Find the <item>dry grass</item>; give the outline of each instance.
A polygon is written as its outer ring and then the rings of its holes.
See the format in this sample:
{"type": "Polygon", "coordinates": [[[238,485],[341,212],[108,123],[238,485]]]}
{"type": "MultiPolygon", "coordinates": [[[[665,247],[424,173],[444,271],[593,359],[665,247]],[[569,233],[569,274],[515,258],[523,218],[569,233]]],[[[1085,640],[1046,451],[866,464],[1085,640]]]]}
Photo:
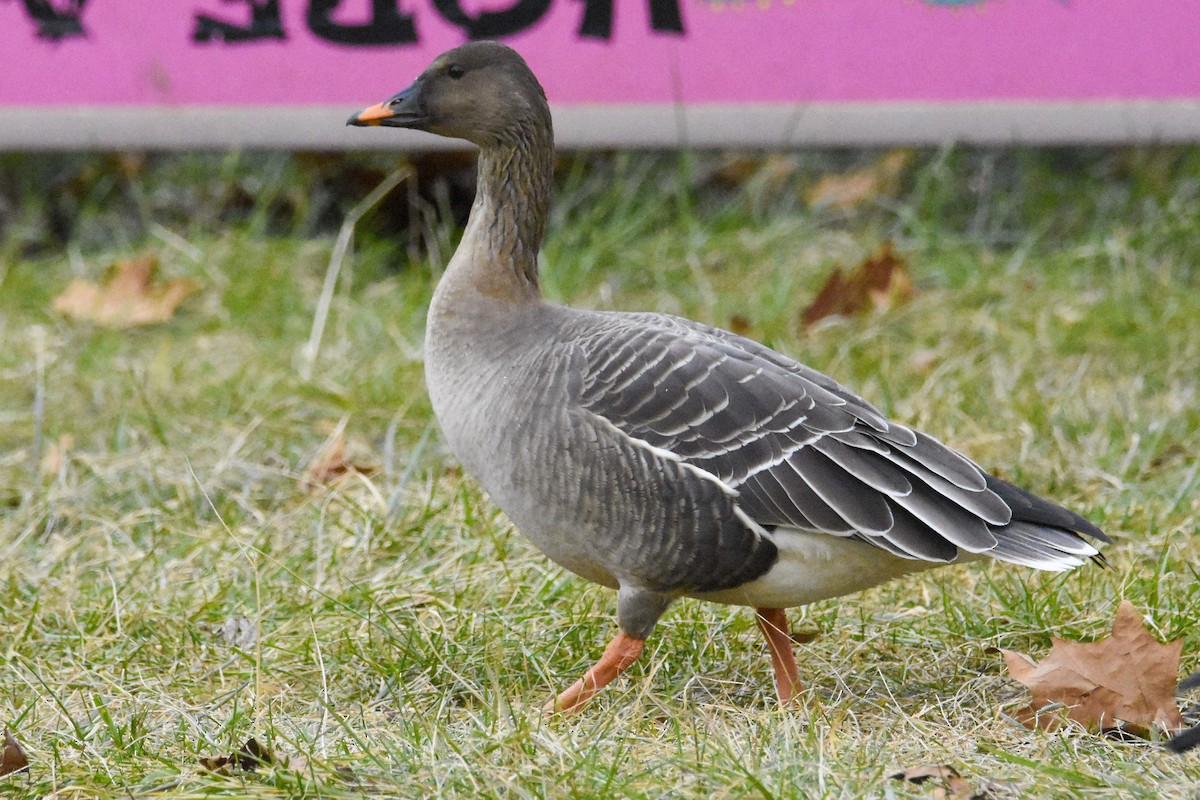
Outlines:
{"type": "MultiPolygon", "coordinates": [[[[793,612],[794,626],[821,632],[800,654],[811,697],[801,712],[775,708],[767,656],[746,611],[681,601],[660,624],[646,658],[580,716],[546,720],[540,706],[596,657],[613,630],[611,594],[554,569],[521,538],[444,453],[421,384],[420,335],[435,263],[390,267],[404,249],[368,235],[335,299],[311,381],[298,374],[332,238],[265,234],[255,215],[232,224],[207,212],[190,225],[151,207],[126,246],[106,249],[91,242],[109,217],[84,202],[76,246],[35,248],[37,214],[11,218],[0,251],[0,711],[34,763],[31,775],[0,778],[0,790],[17,797],[230,797],[493,796],[930,797],[930,790],[888,780],[894,769],[947,762],[996,797],[1200,797],[1200,760],[1071,730],[1052,735],[1019,729],[1003,713],[1022,694],[990,647],[1045,653],[1049,636],[1094,637],[1106,633],[1120,597],[1133,600],[1163,638],[1184,637],[1185,668],[1195,669],[1200,648],[1200,500],[1200,156],[1196,151],[919,153],[898,194],[856,211],[805,213],[799,199],[824,171],[868,155],[784,155],[723,184],[715,160],[630,156],[574,160],[563,168],[545,279],[551,294],[581,305],[675,311],[747,332],[840,378],[896,416],[953,443],[995,471],[1070,504],[1121,538],[1108,552],[1112,567],[1053,577],[998,564],[956,567],[793,612]],[[129,333],[68,324],[50,312],[50,300],[75,274],[94,276],[108,259],[144,248],[157,252],[168,274],[196,278],[206,287],[170,325],[129,333]],[[919,294],[910,305],[800,333],[795,322],[828,268],[857,262],[887,238],[908,261],[919,294]],[[380,469],[313,492],[303,482],[304,467],[343,420],[351,449],[380,469]],[[254,773],[212,774],[197,767],[199,757],[228,755],[253,736],[287,762],[254,773]]],[[[226,161],[215,180],[246,183],[261,165],[226,161]]],[[[186,197],[223,196],[195,176],[186,197]]],[[[153,172],[137,190],[158,198],[153,172]]],[[[178,172],[204,173],[185,159],[178,172]]]]}

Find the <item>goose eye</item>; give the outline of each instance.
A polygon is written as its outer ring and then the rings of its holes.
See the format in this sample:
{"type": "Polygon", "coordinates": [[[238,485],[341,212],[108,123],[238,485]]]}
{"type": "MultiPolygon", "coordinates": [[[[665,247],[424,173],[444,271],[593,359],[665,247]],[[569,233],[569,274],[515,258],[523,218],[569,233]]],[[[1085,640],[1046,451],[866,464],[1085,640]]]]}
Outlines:
{"type": "Polygon", "coordinates": [[[456,80],[462,78],[465,73],[464,68],[458,64],[453,64],[448,67],[447,73],[451,78],[456,80]]]}

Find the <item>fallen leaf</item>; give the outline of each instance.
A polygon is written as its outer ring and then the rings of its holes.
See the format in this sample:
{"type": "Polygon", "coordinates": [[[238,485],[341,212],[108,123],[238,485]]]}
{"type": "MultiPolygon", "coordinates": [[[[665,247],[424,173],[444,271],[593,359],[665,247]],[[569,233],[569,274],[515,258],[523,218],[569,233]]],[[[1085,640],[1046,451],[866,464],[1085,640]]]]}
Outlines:
{"type": "Polygon", "coordinates": [[[1167,445],[1157,454],[1150,460],[1150,467],[1154,469],[1158,469],[1168,465],[1172,462],[1178,459],[1187,459],[1190,455],[1190,450],[1179,442],[1174,442],[1167,445]]]}
{"type": "Polygon", "coordinates": [[[254,738],[250,738],[234,756],[236,764],[240,769],[252,771],[261,766],[270,765],[274,760],[273,755],[269,749],[262,745],[254,738]]]}
{"type": "Polygon", "coordinates": [[[199,765],[204,769],[211,772],[223,774],[227,774],[231,771],[228,766],[232,760],[228,757],[220,756],[222,757],[202,757],[198,759],[199,765]]]}
{"type": "Polygon", "coordinates": [[[803,312],[801,318],[802,327],[807,327],[828,316],[858,314],[871,310],[883,309],[906,302],[914,295],[905,261],[895,254],[891,242],[886,242],[875,255],[866,259],[852,272],[844,275],[840,269],[832,273],[808,307],[803,312]]]}
{"type": "Polygon", "coordinates": [[[7,727],[4,731],[4,745],[0,760],[0,776],[29,771],[29,762],[25,753],[7,727]]]}
{"type": "Polygon", "coordinates": [[[115,158],[117,166],[125,178],[130,179],[136,179],[142,175],[147,160],[147,156],[145,152],[127,152],[116,154],[115,158]]]}
{"type": "Polygon", "coordinates": [[[920,785],[932,780],[940,784],[933,789],[931,796],[940,800],[985,800],[989,795],[983,790],[978,791],[952,767],[948,765],[922,765],[891,774],[892,779],[920,785]]]}
{"type": "Polygon", "coordinates": [[[42,457],[39,468],[42,475],[49,476],[55,476],[60,474],[70,460],[70,451],[74,445],[74,437],[69,434],[62,434],[55,443],[51,444],[42,457]]]}
{"type": "Polygon", "coordinates": [[[313,489],[332,484],[345,476],[356,473],[364,475],[371,475],[378,471],[377,467],[356,462],[348,456],[343,430],[340,425],[330,437],[317,455],[306,468],[303,475],[303,482],[308,488],[313,489]]]}
{"type": "Polygon", "coordinates": [[[719,184],[728,188],[739,188],[751,180],[759,180],[768,191],[778,190],[793,178],[799,167],[799,161],[793,157],[779,154],[771,154],[764,156],[736,155],[727,157],[713,172],[713,178],[719,184]]]}
{"type": "Polygon", "coordinates": [[[750,320],[745,316],[738,314],[734,314],[730,319],[728,327],[731,332],[740,336],[745,336],[749,334],[752,326],[750,320]]]}
{"type": "Polygon", "coordinates": [[[202,625],[202,629],[207,631],[219,637],[224,645],[244,650],[250,650],[257,641],[258,629],[251,620],[243,616],[229,617],[219,626],[202,625]]]}
{"type": "Polygon", "coordinates": [[[789,635],[794,644],[805,644],[810,643],[818,638],[822,634],[819,629],[803,629],[792,631],[789,635]]]}
{"type": "Polygon", "coordinates": [[[234,769],[251,772],[256,771],[258,767],[270,765],[275,761],[274,756],[269,749],[259,743],[253,736],[236,752],[227,757],[203,757],[199,759],[200,766],[207,770],[224,774],[229,774],[234,769]]]}
{"type": "Polygon", "coordinates": [[[1059,715],[1037,713],[1048,706],[1059,704],[1069,718],[1093,730],[1104,731],[1118,729],[1146,737],[1152,724],[1172,733],[1183,727],[1183,721],[1175,700],[1176,682],[1179,670],[1182,639],[1165,645],[1158,642],[1143,625],[1139,614],[1130,601],[1121,601],[1110,637],[1089,644],[1053,638],[1051,652],[1039,663],[1018,651],[1000,650],[1012,677],[1029,687],[1033,702],[1018,713],[1017,719],[1029,727],[1038,726],[1051,731],[1059,725],[1059,715]]]}
{"type": "Polygon", "coordinates": [[[72,281],[53,302],[53,309],[71,319],[86,321],[109,327],[128,327],[161,323],[170,320],[180,303],[199,286],[193,281],[185,279],[155,282],[154,278],[158,268],[157,258],[149,254],[137,258],[118,261],[109,268],[101,284],[78,280],[72,281]]]}
{"type": "Polygon", "coordinates": [[[806,194],[806,201],[810,207],[829,207],[846,210],[895,192],[899,184],[899,177],[912,158],[911,150],[895,149],[886,153],[870,166],[850,172],[823,176],[806,194]]]}

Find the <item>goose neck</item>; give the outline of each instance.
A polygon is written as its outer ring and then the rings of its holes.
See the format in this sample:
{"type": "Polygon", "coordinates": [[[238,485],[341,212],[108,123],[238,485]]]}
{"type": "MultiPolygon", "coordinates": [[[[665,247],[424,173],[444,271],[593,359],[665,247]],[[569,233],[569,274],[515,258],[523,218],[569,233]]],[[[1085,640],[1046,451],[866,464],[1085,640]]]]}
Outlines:
{"type": "Polygon", "coordinates": [[[486,293],[535,298],[540,297],[538,282],[538,255],[545,233],[548,218],[553,170],[553,146],[547,135],[519,137],[513,141],[484,148],[479,157],[476,195],[462,246],[468,247],[474,262],[484,265],[489,276],[476,276],[477,287],[486,293]]]}

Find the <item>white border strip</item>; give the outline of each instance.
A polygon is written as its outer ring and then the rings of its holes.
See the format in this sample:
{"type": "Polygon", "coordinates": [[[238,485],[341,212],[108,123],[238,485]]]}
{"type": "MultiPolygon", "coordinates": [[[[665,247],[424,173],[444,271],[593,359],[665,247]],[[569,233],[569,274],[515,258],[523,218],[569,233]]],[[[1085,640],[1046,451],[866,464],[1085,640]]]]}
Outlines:
{"type": "MultiPolygon", "coordinates": [[[[621,147],[642,148],[783,148],[801,146],[970,143],[991,144],[1086,144],[1200,142],[1200,99],[1192,100],[1146,101],[924,103],[920,102],[711,105],[684,107],[656,105],[555,108],[556,142],[564,149],[621,147]]],[[[11,107],[0,109],[0,149],[41,151],[108,149],[220,149],[413,150],[446,149],[446,140],[408,131],[367,131],[345,128],[345,120],[355,109],[350,105],[302,107],[11,107]]]]}

